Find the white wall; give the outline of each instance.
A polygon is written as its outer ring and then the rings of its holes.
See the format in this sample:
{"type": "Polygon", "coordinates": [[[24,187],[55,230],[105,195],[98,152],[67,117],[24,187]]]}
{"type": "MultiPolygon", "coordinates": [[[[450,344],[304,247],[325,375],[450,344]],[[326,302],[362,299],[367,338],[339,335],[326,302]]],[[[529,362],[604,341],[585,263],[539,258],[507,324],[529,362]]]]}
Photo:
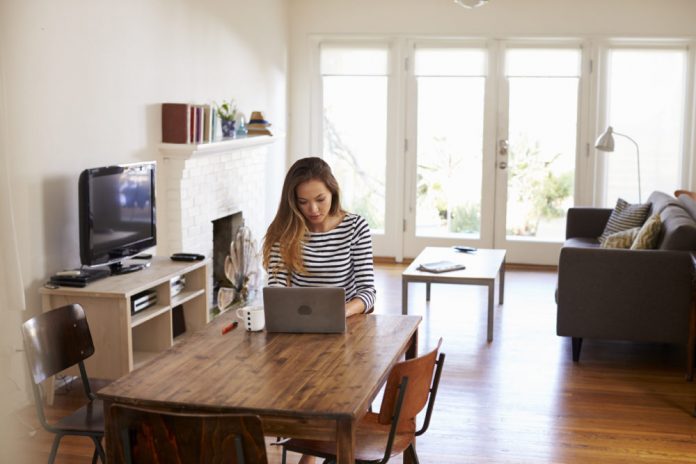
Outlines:
{"type": "MultiPolygon", "coordinates": [[[[277,131],[286,131],[287,9],[285,0],[133,0],[111,1],[73,0],[1,0],[0,5],[0,93],[0,109],[5,117],[0,119],[1,147],[6,155],[9,180],[23,286],[27,311],[10,315],[12,328],[18,329],[18,322],[40,312],[39,288],[54,271],[79,265],[77,214],[77,178],[82,169],[103,165],[157,159],[160,139],[160,103],[165,101],[202,103],[234,97],[245,114],[261,109],[277,131]]],[[[269,170],[269,185],[281,184],[286,151],[282,142],[273,145],[278,167],[269,170]]],[[[24,386],[23,374],[17,366],[24,362],[20,355],[12,356],[11,382],[24,386]]],[[[4,340],[3,350],[20,343],[17,330],[11,341],[4,340]]],[[[0,287],[0,291],[16,291],[16,288],[0,287]]],[[[270,204],[275,208],[277,193],[270,204]]]]}
{"type": "Polygon", "coordinates": [[[628,36],[632,37],[655,36],[679,37],[696,35],[696,0],[491,0],[488,5],[469,11],[448,0],[292,0],[290,11],[290,128],[292,136],[289,147],[289,156],[295,158],[308,154],[310,147],[310,83],[309,36],[313,34],[446,36],[467,37],[473,36],[490,37],[539,36],[584,37],[628,36]]]}

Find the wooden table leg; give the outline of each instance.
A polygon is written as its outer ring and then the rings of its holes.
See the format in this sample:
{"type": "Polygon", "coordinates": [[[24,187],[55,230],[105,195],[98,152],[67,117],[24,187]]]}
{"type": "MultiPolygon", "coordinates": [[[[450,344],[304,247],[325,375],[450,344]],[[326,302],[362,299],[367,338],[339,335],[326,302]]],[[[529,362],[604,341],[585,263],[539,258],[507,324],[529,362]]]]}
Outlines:
{"type": "Polygon", "coordinates": [[[488,284],[488,300],[487,335],[487,341],[491,343],[493,339],[494,309],[494,292],[495,282],[494,280],[488,284]]]}
{"type": "Polygon", "coordinates": [[[410,341],[405,353],[405,359],[412,359],[416,357],[418,352],[418,332],[416,331],[411,337],[410,341]]]}
{"type": "MultiPolygon", "coordinates": [[[[406,359],[412,359],[416,357],[418,353],[418,331],[415,331],[411,338],[409,346],[406,351],[405,356],[406,359]]],[[[408,453],[403,453],[403,464],[417,464],[413,460],[408,453]]],[[[414,450],[416,445],[416,437],[414,437],[413,442],[414,450]]]]}
{"type": "Polygon", "coordinates": [[[337,464],[354,464],[355,460],[354,454],[355,446],[355,424],[353,420],[349,419],[339,419],[337,422],[337,464]]]}
{"type": "Polygon", "coordinates": [[[114,443],[117,436],[117,432],[113,428],[111,421],[110,409],[113,403],[110,399],[103,402],[104,425],[105,429],[104,442],[104,449],[106,454],[107,462],[116,462],[116,452],[114,443]]]}
{"type": "Polygon", "coordinates": [[[499,303],[501,306],[504,302],[504,297],[505,275],[505,259],[503,259],[499,272],[499,303]]]}
{"type": "Polygon", "coordinates": [[[407,315],[408,313],[408,290],[409,282],[403,278],[402,279],[402,315],[407,315]]]}
{"type": "Polygon", "coordinates": [[[686,378],[689,382],[693,380],[694,370],[694,365],[696,353],[696,291],[692,291],[692,298],[690,312],[690,316],[689,331],[687,345],[687,357],[686,378]]]}

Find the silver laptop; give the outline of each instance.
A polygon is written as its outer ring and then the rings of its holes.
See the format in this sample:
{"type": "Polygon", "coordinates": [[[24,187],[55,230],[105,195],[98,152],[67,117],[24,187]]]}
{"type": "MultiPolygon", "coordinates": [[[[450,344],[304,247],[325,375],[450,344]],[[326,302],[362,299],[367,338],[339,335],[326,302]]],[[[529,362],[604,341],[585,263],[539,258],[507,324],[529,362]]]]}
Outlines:
{"type": "Polygon", "coordinates": [[[314,333],[344,333],[346,329],[345,302],[345,289],[337,287],[263,287],[265,326],[267,332],[314,333]]]}

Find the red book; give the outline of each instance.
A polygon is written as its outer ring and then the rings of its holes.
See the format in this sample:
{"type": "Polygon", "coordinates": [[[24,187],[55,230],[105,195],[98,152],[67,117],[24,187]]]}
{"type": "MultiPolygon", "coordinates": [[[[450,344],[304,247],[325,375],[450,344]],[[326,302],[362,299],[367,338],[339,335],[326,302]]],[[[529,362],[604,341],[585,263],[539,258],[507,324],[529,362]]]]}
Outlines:
{"type": "Polygon", "coordinates": [[[189,109],[189,105],[184,103],[162,103],[162,143],[190,143],[189,130],[189,120],[190,114],[189,109]]]}
{"type": "Polygon", "coordinates": [[[196,109],[192,104],[190,107],[190,128],[189,139],[190,143],[195,143],[196,141],[195,137],[196,131],[196,109]]]}

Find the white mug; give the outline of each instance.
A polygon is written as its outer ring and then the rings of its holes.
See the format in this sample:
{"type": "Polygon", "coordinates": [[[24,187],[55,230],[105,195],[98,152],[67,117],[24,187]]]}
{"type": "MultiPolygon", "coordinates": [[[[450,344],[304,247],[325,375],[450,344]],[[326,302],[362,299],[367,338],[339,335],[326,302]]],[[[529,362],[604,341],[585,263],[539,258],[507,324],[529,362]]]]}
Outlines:
{"type": "Polygon", "coordinates": [[[247,331],[259,331],[263,329],[265,325],[264,311],[262,306],[248,306],[237,309],[236,313],[238,318],[243,322],[244,326],[247,331]]]}

